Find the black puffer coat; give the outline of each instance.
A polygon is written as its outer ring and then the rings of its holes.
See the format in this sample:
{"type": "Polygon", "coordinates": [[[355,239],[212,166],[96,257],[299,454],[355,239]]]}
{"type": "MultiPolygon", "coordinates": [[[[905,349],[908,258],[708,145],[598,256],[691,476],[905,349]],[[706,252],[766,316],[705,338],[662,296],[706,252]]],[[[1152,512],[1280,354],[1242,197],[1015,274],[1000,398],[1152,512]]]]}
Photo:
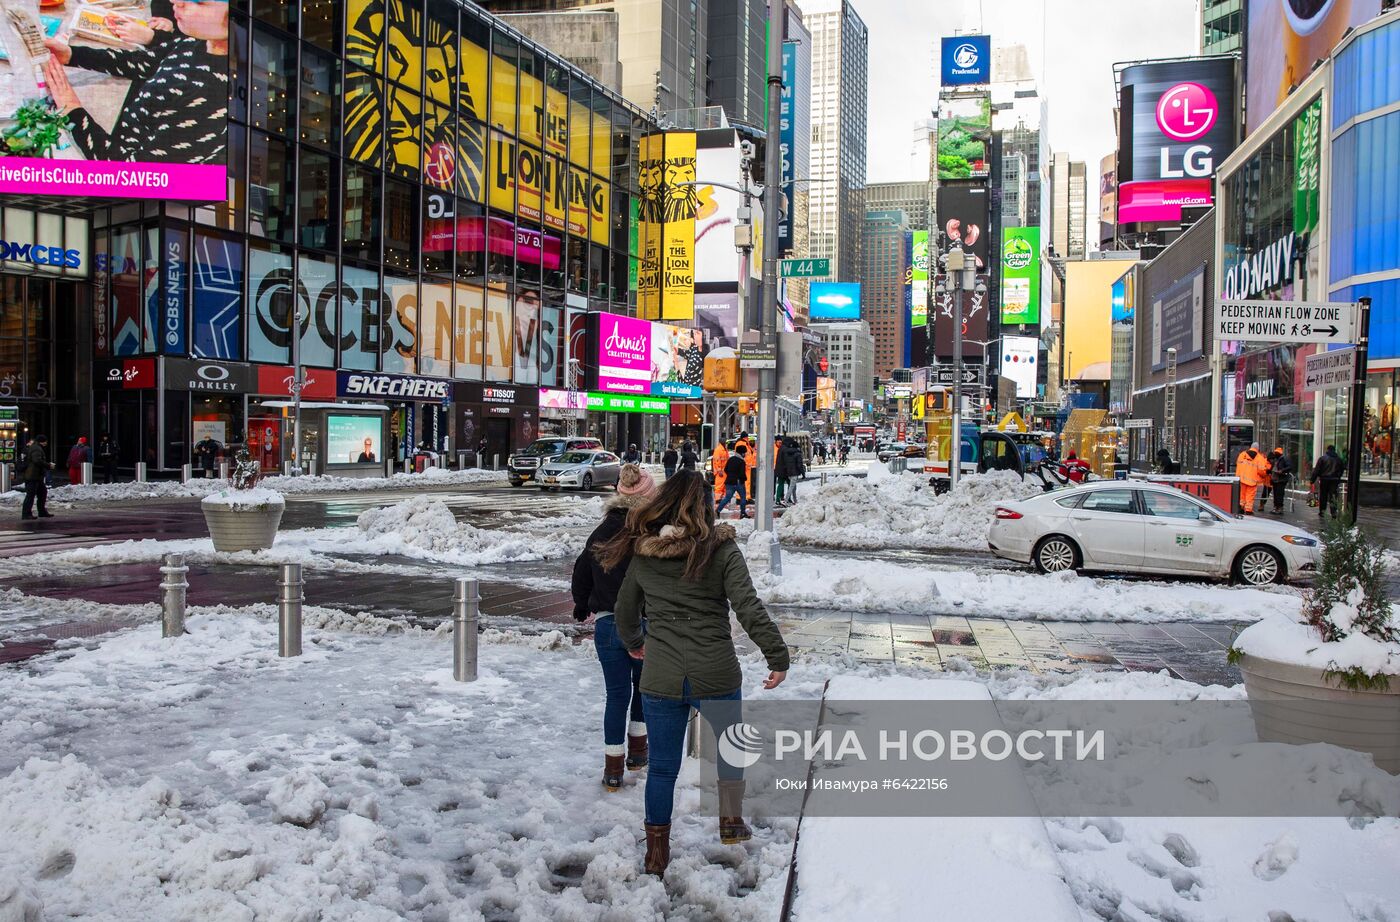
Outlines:
{"type": "Polygon", "coordinates": [[[651,497],[643,495],[616,495],[607,501],[604,519],[589,536],[584,549],[575,562],[571,583],[571,591],[576,611],[591,613],[614,611],[618,592],[626,575],[630,558],[611,571],[604,570],[598,562],[593,552],[596,546],[609,540],[622,530],[628,513],[632,508],[644,504],[651,497]]]}

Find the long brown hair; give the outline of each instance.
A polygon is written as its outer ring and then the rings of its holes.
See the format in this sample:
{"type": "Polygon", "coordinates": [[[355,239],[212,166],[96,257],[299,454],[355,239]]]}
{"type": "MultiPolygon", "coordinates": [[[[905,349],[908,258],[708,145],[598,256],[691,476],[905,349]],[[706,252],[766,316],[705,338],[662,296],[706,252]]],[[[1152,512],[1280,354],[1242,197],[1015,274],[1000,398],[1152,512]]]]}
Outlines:
{"type": "Polygon", "coordinates": [[[686,580],[697,581],[708,565],[716,547],[714,506],[709,487],[703,476],[695,471],[679,471],[665,482],[650,501],[629,511],[623,529],[611,539],[595,547],[594,554],[602,567],[610,572],[626,561],[634,553],[638,540],[657,535],[665,525],[675,526],[691,544],[683,576],[686,580]]]}

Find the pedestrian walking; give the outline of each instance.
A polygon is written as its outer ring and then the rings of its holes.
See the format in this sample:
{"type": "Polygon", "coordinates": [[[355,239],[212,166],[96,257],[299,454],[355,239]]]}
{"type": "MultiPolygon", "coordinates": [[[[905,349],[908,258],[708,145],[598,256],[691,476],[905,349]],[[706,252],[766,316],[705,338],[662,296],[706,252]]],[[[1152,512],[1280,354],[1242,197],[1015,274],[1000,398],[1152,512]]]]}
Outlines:
{"type": "Polygon", "coordinates": [[[726,485],[726,478],[725,471],[729,456],[729,452],[722,441],[717,443],[710,459],[713,493],[716,503],[724,493],[726,485]]]}
{"type": "Polygon", "coordinates": [[[223,447],[218,440],[210,436],[206,436],[194,445],[194,455],[195,467],[203,472],[206,479],[215,477],[215,473],[217,456],[223,447]]]}
{"type": "Polygon", "coordinates": [[[687,440],[682,447],[679,458],[681,470],[691,471],[695,471],[700,460],[694,444],[687,440]]]}
{"type": "Polygon", "coordinates": [[[1287,489],[1292,478],[1293,468],[1282,447],[1278,446],[1273,452],[1271,462],[1271,470],[1270,474],[1273,500],[1273,514],[1282,516],[1287,489]]]}
{"type": "Polygon", "coordinates": [[[25,488],[25,496],[22,506],[22,520],[35,519],[34,510],[37,501],[38,518],[54,517],[47,510],[47,478],[54,465],[47,458],[48,437],[40,433],[31,441],[26,450],[22,469],[25,488]]]}
{"type": "Polygon", "coordinates": [[[118,457],[118,448],[116,444],[110,437],[108,433],[101,433],[95,450],[96,462],[102,473],[103,483],[112,484],[115,480],[118,457]]]}
{"type": "Polygon", "coordinates": [[[1256,496],[1258,488],[1263,481],[1262,455],[1259,449],[1259,444],[1255,442],[1236,457],[1236,474],[1241,484],[1240,502],[1243,515],[1253,515],[1256,496]]]}
{"type": "Polygon", "coordinates": [[[630,463],[621,468],[616,494],[606,502],[603,521],[594,529],[574,565],[570,590],[574,601],[573,617],[581,623],[593,616],[595,650],[603,672],[605,690],[603,787],[614,793],[621,788],[625,770],[639,770],[648,764],[647,738],[640,696],[641,661],[630,656],[618,637],[614,616],[618,594],[632,557],[628,553],[608,568],[602,566],[598,558],[598,549],[622,531],[629,513],[647,503],[657,491],[652,474],[630,463]]]}
{"type": "Polygon", "coordinates": [[[624,463],[640,464],[642,459],[641,454],[636,443],[631,443],[628,447],[627,451],[623,453],[622,458],[624,463]]]}
{"type": "Polygon", "coordinates": [[[93,461],[93,453],[86,437],[82,436],[78,438],[68,454],[66,466],[67,466],[70,485],[77,485],[82,483],[82,465],[93,461]]]}
{"type": "Polygon", "coordinates": [[[782,439],[777,454],[775,469],[776,481],[776,500],[779,505],[788,506],[794,505],[796,501],[797,480],[805,475],[805,468],[802,450],[796,439],[789,436],[782,439]]]}
{"type": "MultiPolygon", "coordinates": [[[[683,472],[663,485],[653,500],[630,515],[622,531],[599,549],[600,564],[613,569],[631,554],[631,562],[617,597],[615,619],[619,637],[632,656],[643,660],[640,692],[651,749],[645,796],[646,873],[662,876],[669,863],[674,791],[691,707],[699,709],[718,737],[741,717],[742,676],[730,628],[731,607],[744,631],[764,655],[770,672],[762,684],[765,689],[775,688],[785,679],[790,662],[786,644],[755,590],[733,527],[718,523],[702,477],[683,472]]],[[[752,831],[741,815],[744,792],[742,769],[722,759],[717,762],[721,844],[733,844],[751,839],[752,831]]]]}
{"type": "Polygon", "coordinates": [[[1310,480],[1318,492],[1318,512],[1321,517],[1330,509],[1334,517],[1338,514],[1336,507],[1340,484],[1345,471],[1345,465],[1337,453],[1334,445],[1327,445],[1323,455],[1314,465],[1310,480]]]}
{"type": "Polygon", "coordinates": [[[662,456],[662,464],[665,478],[670,479],[674,474],[678,467],[680,459],[680,455],[675,447],[672,445],[667,447],[662,456]]]}
{"type": "Polygon", "coordinates": [[[748,448],[744,442],[738,442],[735,448],[735,452],[728,455],[723,471],[724,484],[722,497],[715,509],[715,515],[721,514],[731,498],[737,496],[740,504],[740,518],[747,518],[748,495],[746,489],[748,466],[747,460],[748,448]]]}

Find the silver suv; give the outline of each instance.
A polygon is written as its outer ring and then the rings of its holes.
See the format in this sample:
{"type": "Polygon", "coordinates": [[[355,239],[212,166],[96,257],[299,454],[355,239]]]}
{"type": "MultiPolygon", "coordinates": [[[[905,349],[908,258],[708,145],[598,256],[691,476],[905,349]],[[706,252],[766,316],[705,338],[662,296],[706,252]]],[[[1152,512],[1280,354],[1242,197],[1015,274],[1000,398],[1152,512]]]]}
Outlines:
{"type": "Polygon", "coordinates": [[[603,446],[599,439],[586,437],[550,437],[539,439],[520,451],[510,454],[507,464],[509,479],[512,486],[519,487],[535,478],[539,469],[544,463],[557,458],[570,451],[601,450],[603,446]]]}

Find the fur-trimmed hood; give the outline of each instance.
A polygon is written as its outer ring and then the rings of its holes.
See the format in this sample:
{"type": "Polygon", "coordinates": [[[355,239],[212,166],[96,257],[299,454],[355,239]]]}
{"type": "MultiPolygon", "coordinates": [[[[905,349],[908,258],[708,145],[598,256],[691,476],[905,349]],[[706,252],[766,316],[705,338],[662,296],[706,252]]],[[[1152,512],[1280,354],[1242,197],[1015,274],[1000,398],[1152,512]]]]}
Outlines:
{"type": "Polygon", "coordinates": [[[614,510],[621,510],[625,512],[643,505],[652,499],[652,495],[644,494],[624,494],[618,493],[605,500],[604,506],[605,514],[614,510]]]}
{"type": "MultiPolygon", "coordinates": [[[[695,536],[683,532],[674,525],[665,525],[658,535],[649,535],[638,540],[634,548],[636,556],[665,559],[676,559],[688,557],[697,542],[695,536]]],[[[733,526],[726,524],[718,524],[714,527],[713,535],[716,545],[731,540],[737,536],[733,526]]]]}

